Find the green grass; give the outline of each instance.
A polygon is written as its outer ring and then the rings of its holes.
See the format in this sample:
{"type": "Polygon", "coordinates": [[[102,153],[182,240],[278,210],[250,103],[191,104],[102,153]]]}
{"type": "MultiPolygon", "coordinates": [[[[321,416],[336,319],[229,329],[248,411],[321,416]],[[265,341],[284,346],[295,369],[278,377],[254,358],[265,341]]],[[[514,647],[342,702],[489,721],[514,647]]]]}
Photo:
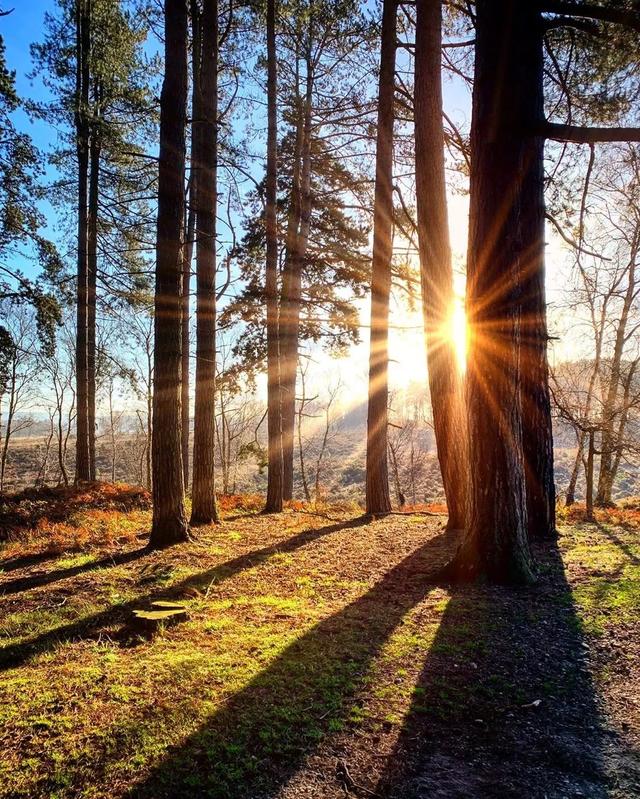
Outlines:
{"type": "MultiPolygon", "coordinates": [[[[493,644],[511,624],[538,626],[541,619],[524,605],[497,616],[492,597],[481,591],[457,593],[424,584],[424,572],[434,564],[432,551],[403,562],[437,532],[435,522],[395,520],[328,534],[288,550],[275,546],[323,520],[290,516],[284,525],[258,517],[201,533],[198,543],[76,575],[0,599],[1,646],[20,653],[20,662],[0,672],[0,726],[9,744],[0,748],[0,796],[21,799],[124,796],[134,783],[143,782],[148,796],[178,795],[175,785],[212,797],[240,796],[238,786],[265,787],[332,736],[372,736],[402,728],[410,716],[465,720],[471,703],[500,712],[558,692],[560,680],[548,679],[522,686],[516,676],[489,670],[474,687],[475,670],[492,656],[493,644]],[[188,620],[148,638],[132,633],[118,607],[143,606],[147,595],[179,597],[188,608],[188,620]],[[251,551],[262,551],[237,567],[229,566],[251,551]],[[27,641],[34,649],[14,649],[27,641]],[[63,631],[75,624],[70,639],[63,631]]],[[[624,549],[636,550],[637,532],[615,528],[616,542],[602,530],[565,527],[560,544],[572,585],[556,606],[576,609],[578,625],[590,635],[632,620],[640,607],[640,570],[624,549]]],[[[102,555],[89,552],[61,556],[46,565],[49,572],[88,567],[102,555]]]]}

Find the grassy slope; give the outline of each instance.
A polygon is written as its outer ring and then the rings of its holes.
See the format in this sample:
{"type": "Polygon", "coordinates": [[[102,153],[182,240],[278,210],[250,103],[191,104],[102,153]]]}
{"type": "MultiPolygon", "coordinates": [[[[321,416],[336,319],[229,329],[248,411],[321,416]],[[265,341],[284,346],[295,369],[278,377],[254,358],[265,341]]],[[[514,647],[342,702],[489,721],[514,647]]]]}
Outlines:
{"type": "MultiPolygon", "coordinates": [[[[102,491],[98,510],[66,497],[50,519],[40,505],[36,529],[0,552],[0,797],[208,796],[225,798],[370,796],[409,797],[640,797],[638,758],[638,610],[640,606],[640,543],[634,515],[603,518],[598,526],[564,520],[559,552],[540,550],[540,582],[531,592],[479,587],[452,590],[429,584],[428,573],[445,561],[455,544],[435,517],[395,516],[366,525],[334,509],[331,519],[295,511],[271,519],[241,508],[228,510],[222,526],[201,530],[195,543],[157,554],[143,549],[148,512],[137,500],[119,503],[102,491]],[[181,598],[189,607],[189,620],[144,639],[129,624],[131,611],[159,598],[181,598]]],[[[15,535],[26,519],[13,520],[15,535]]]]}

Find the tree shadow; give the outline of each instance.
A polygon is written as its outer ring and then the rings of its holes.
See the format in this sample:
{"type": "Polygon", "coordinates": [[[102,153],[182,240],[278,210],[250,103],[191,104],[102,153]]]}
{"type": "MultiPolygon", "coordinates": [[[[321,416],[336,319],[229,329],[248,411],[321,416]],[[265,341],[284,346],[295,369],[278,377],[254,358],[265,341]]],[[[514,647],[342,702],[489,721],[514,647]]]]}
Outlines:
{"type": "Polygon", "coordinates": [[[376,795],[390,799],[452,799],[468,797],[487,799],[568,799],[572,797],[608,798],[610,781],[607,771],[607,751],[624,745],[606,725],[588,666],[587,651],[559,552],[552,543],[536,548],[541,570],[539,583],[527,591],[504,587],[456,586],[418,681],[411,706],[395,748],[376,787],[376,795]]]}
{"type": "Polygon", "coordinates": [[[109,568],[130,563],[147,555],[151,552],[146,546],[135,550],[108,556],[99,560],[63,569],[55,570],[42,574],[37,574],[0,583],[0,596],[13,594],[45,586],[61,580],[76,576],[80,574],[104,568],[109,568]]]}
{"type": "Polygon", "coordinates": [[[441,531],[390,570],[366,593],[333,615],[323,620],[289,646],[242,690],[235,694],[197,731],[181,744],[169,749],[165,757],[144,780],[128,793],[127,797],[208,797],[212,799],[248,799],[273,797],[300,766],[304,757],[328,731],[340,728],[348,716],[353,698],[359,693],[371,663],[407,612],[431,590],[428,575],[442,567],[451,553],[457,536],[441,531]]]}
{"type": "MultiPolygon", "coordinates": [[[[617,546],[633,565],[640,565],[640,559],[633,552],[627,543],[621,539],[607,526],[600,523],[595,523],[600,532],[608,538],[611,542],[617,546]]],[[[629,527],[633,532],[636,532],[637,528],[629,527]]]]}
{"type": "Polygon", "coordinates": [[[96,637],[105,628],[121,622],[135,609],[158,599],[178,599],[193,590],[203,590],[213,581],[222,582],[245,570],[261,564],[277,554],[292,552],[305,545],[325,536],[355,528],[365,523],[360,518],[319,528],[313,528],[224,562],[212,568],[188,577],[176,583],[139,596],[129,601],[110,606],[104,610],[32,637],[26,641],[8,645],[0,649],[0,672],[20,666],[35,654],[49,650],[61,643],[79,638],[96,637]]]}
{"type": "Polygon", "coordinates": [[[37,565],[60,557],[60,552],[46,551],[27,555],[20,556],[0,563],[0,574],[2,574],[21,569],[37,565]]]}

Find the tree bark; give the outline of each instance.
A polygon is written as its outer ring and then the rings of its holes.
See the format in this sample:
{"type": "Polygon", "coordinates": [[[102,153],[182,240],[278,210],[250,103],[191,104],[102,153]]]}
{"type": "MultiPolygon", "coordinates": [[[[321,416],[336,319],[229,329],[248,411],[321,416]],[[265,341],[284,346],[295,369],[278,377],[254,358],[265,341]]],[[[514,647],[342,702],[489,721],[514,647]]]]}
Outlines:
{"type": "Polygon", "coordinates": [[[311,121],[313,82],[314,78],[311,54],[311,43],[313,39],[313,20],[309,19],[305,58],[306,71],[304,99],[300,105],[295,149],[294,176],[292,190],[292,204],[284,269],[280,315],[281,391],[283,454],[283,499],[288,500],[293,498],[293,477],[296,389],[296,383],[299,353],[299,336],[303,263],[307,251],[311,217],[311,121]]]}
{"type": "Polygon", "coordinates": [[[76,463],[75,482],[86,481],[91,478],[89,450],[88,405],[88,351],[87,344],[88,322],[88,182],[89,160],[89,123],[88,118],[89,96],[90,0],[78,0],[76,4],[76,63],[75,128],[78,165],[78,204],[77,292],[76,335],[76,391],[77,405],[76,428],[76,463]]]}
{"type": "Polygon", "coordinates": [[[588,451],[586,469],[586,521],[594,521],[594,504],[593,499],[594,477],[594,464],[595,442],[595,431],[592,429],[588,431],[588,451]]]}
{"type": "Polygon", "coordinates": [[[585,439],[586,433],[581,430],[578,435],[578,444],[575,458],[565,496],[565,507],[571,507],[575,502],[575,495],[580,466],[582,462],[584,450],[585,439]]]}
{"type": "Polygon", "coordinates": [[[527,506],[525,484],[520,363],[522,319],[522,278],[528,255],[522,241],[528,241],[527,191],[537,179],[537,144],[525,133],[531,121],[530,67],[537,60],[538,36],[538,15],[535,8],[518,0],[477,0],[476,51],[471,138],[471,179],[467,298],[467,316],[470,332],[466,395],[471,470],[467,535],[445,574],[454,580],[484,578],[498,582],[526,583],[534,579],[527,535],[527,506]]]}
{"type": "Polygon", "coordinates": [[[393,227],[393,201],[392,194],[395,61],[397,8],[394,0],[384,0],[383,9],[378,104],[378,121],[376,147],[376,174],[374,208],[372,267],[371,284],[371,308],[366,466],[366,512],[370,515],[386,514],[391,511],[388,476],[387,436],[388,416],[388,323],[390,294],[393,227]]]}
{"type": "MultiPolygon", "coordinates": [[[[523,448],[526,484],[528,531],[530,538],[551,539],[556,537],[555,514],[555,487],[553,461],[553,437],[547,352],[548,336],[546,312],[545,259],[544,137],[527,135],[524,139],[518,190],[520,195],[519,228],[521,259],[522,309],[521,313],[522,337],[521,345],[523,448]]],[[[523,80],[521,89],[529,95],[521,123],[536,131],[539,121],[544,119],[543,50],[544,27],[538,13],[529,14],[529,27],[524,33],[523,47],[520,57],[523,61],[523,80]]]]}
{"type": "Polygon", "coordinates": [[[153,469],[153,517],[150,546],[161,547],[188,540],[188,527],[185,514],[181,432],[181,323],[180,304],[182,269],[182,229],[184,221],[185,137],[188,80],[187,58],[187,0],[165,0],[165,73],[161,93],[156,260],[152,461],[153,469]]]}
{"type": "MultiPolygon", "coordinates": [[[[181,375],[181,426],[183,469],[183,478],[185,487],[189,484],[190,466],[190,450],[189,446],[190,430],[189,396],[190,376],[190,308],[191,272],[193,245],[193,240],[195,232],[195,213],[192,207],[194,201],[193,182],[193,174],[189,182],[188,199],[189,208],[187,214],[184,250],[181,295],[181,334],[182,338],[181,375]]],[[[193,164],[193,152],[191,161],[193,164]]]]}
{"type": "Polygon", "coordinates": [[[600,452],[600,467],[595,504],[600,507],[605,507],[612,504],[612,492],[615,475],[613,467],[617,443],[616,439],[615,420],[618,410],[617,406],[621,380],[621,370],[625,344],[627,340],[627,325],[631,309],[636,293],[636,279],[635,274],[638,242],[634,242],[629,263],[627,285],[620,318],[617,324],[613,355],[611,360],[611,364],[606,396],[602,412],[603,425],[600,452]]]}
{"type": "Polygon", "coordinates": [[[97,478],[96,459],[96,333],[97,270],[99,194],[100,172],[100,157],[101,153],[98,110],[100,101],[98,88],[94,99],[95,107],[92,123],[90,151],[88,214],[88,280],[87,347],[87,409],[89,464],[90,479],[94,482],[97,478]]]}
{"type": "Polygon", "coordinates": [[[184,486],[189,486],[190,466],[190,334],[190,308],[191,274],[195,233],[195,197],[197,170],[195,166],[197,147],[196,143],[197,125],[193,124],[194,111],[197,105],[196,90],[199,80],[201,58],[200,41],[201,29],[199,8],[196,0],[191,0],[192,46],[192,114],[190,156],[190,173],[187,192],[187,210],[185,223],[186,229],[184,247],[181,312],[182,334],[182,349],[181,426],[184,486]]]}
{"type": "Polygon", "coordinates": [[[276,212],[277,190],[277,61],[275,32],[276,0],[267,0],[266,28],[267,38],[267,153],[265,219],[266,233],[266,262],[265,291],[267,322],[267,384],[268,468],[268,480],[265,512],[281,512],[283,505],[283,467],[280,368],[277,277],[278,267],[277,218],[276,212]]]}
{"type": "Polygon", "coordinates": [[[450,330],[454,299],[452,262],[449,238],[444,155],[444,135],[442,121],[441,52],[442,0],[420,0],[416,6],[415,105],[416,189],[423,317],[427,350],[427,364],[437,450],[448,509],[448,526],[452,529],[464,529],[467,486],[466,450],[466,421],[464,417],[462,381],[450,330]]]}
{"type": "Polygon", "coordinates": [[[200,129],[197,139],[196,220],[196,262],[197,284],[196,317],[196,359],[192,506],[191,524],[208,524],[218,520],[215,493],[215,377],[216,355],[216,240],[217,172],[218,13],[217,0],[203,0],[202,12],[201,57],[200,78],[196,91],[198,102],[193,121],[200,129]]]}

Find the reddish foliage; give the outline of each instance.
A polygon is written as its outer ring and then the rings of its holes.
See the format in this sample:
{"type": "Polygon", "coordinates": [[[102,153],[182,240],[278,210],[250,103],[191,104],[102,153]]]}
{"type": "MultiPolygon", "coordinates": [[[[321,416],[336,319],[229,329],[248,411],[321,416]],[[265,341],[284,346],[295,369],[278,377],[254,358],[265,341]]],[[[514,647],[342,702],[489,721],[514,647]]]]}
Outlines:
{"type": "Polygon", "coordinates": [[[76,487],[66,487],[30,489],[0,499],[0,538],[19,537],[29,531],[47,532],[53,524],[67,522],[80,511],[97,511],[125,513],[135,510],[145,510],[151,507],[151,496],[145,488],[116,483],[91,483],[76,487]]]}

